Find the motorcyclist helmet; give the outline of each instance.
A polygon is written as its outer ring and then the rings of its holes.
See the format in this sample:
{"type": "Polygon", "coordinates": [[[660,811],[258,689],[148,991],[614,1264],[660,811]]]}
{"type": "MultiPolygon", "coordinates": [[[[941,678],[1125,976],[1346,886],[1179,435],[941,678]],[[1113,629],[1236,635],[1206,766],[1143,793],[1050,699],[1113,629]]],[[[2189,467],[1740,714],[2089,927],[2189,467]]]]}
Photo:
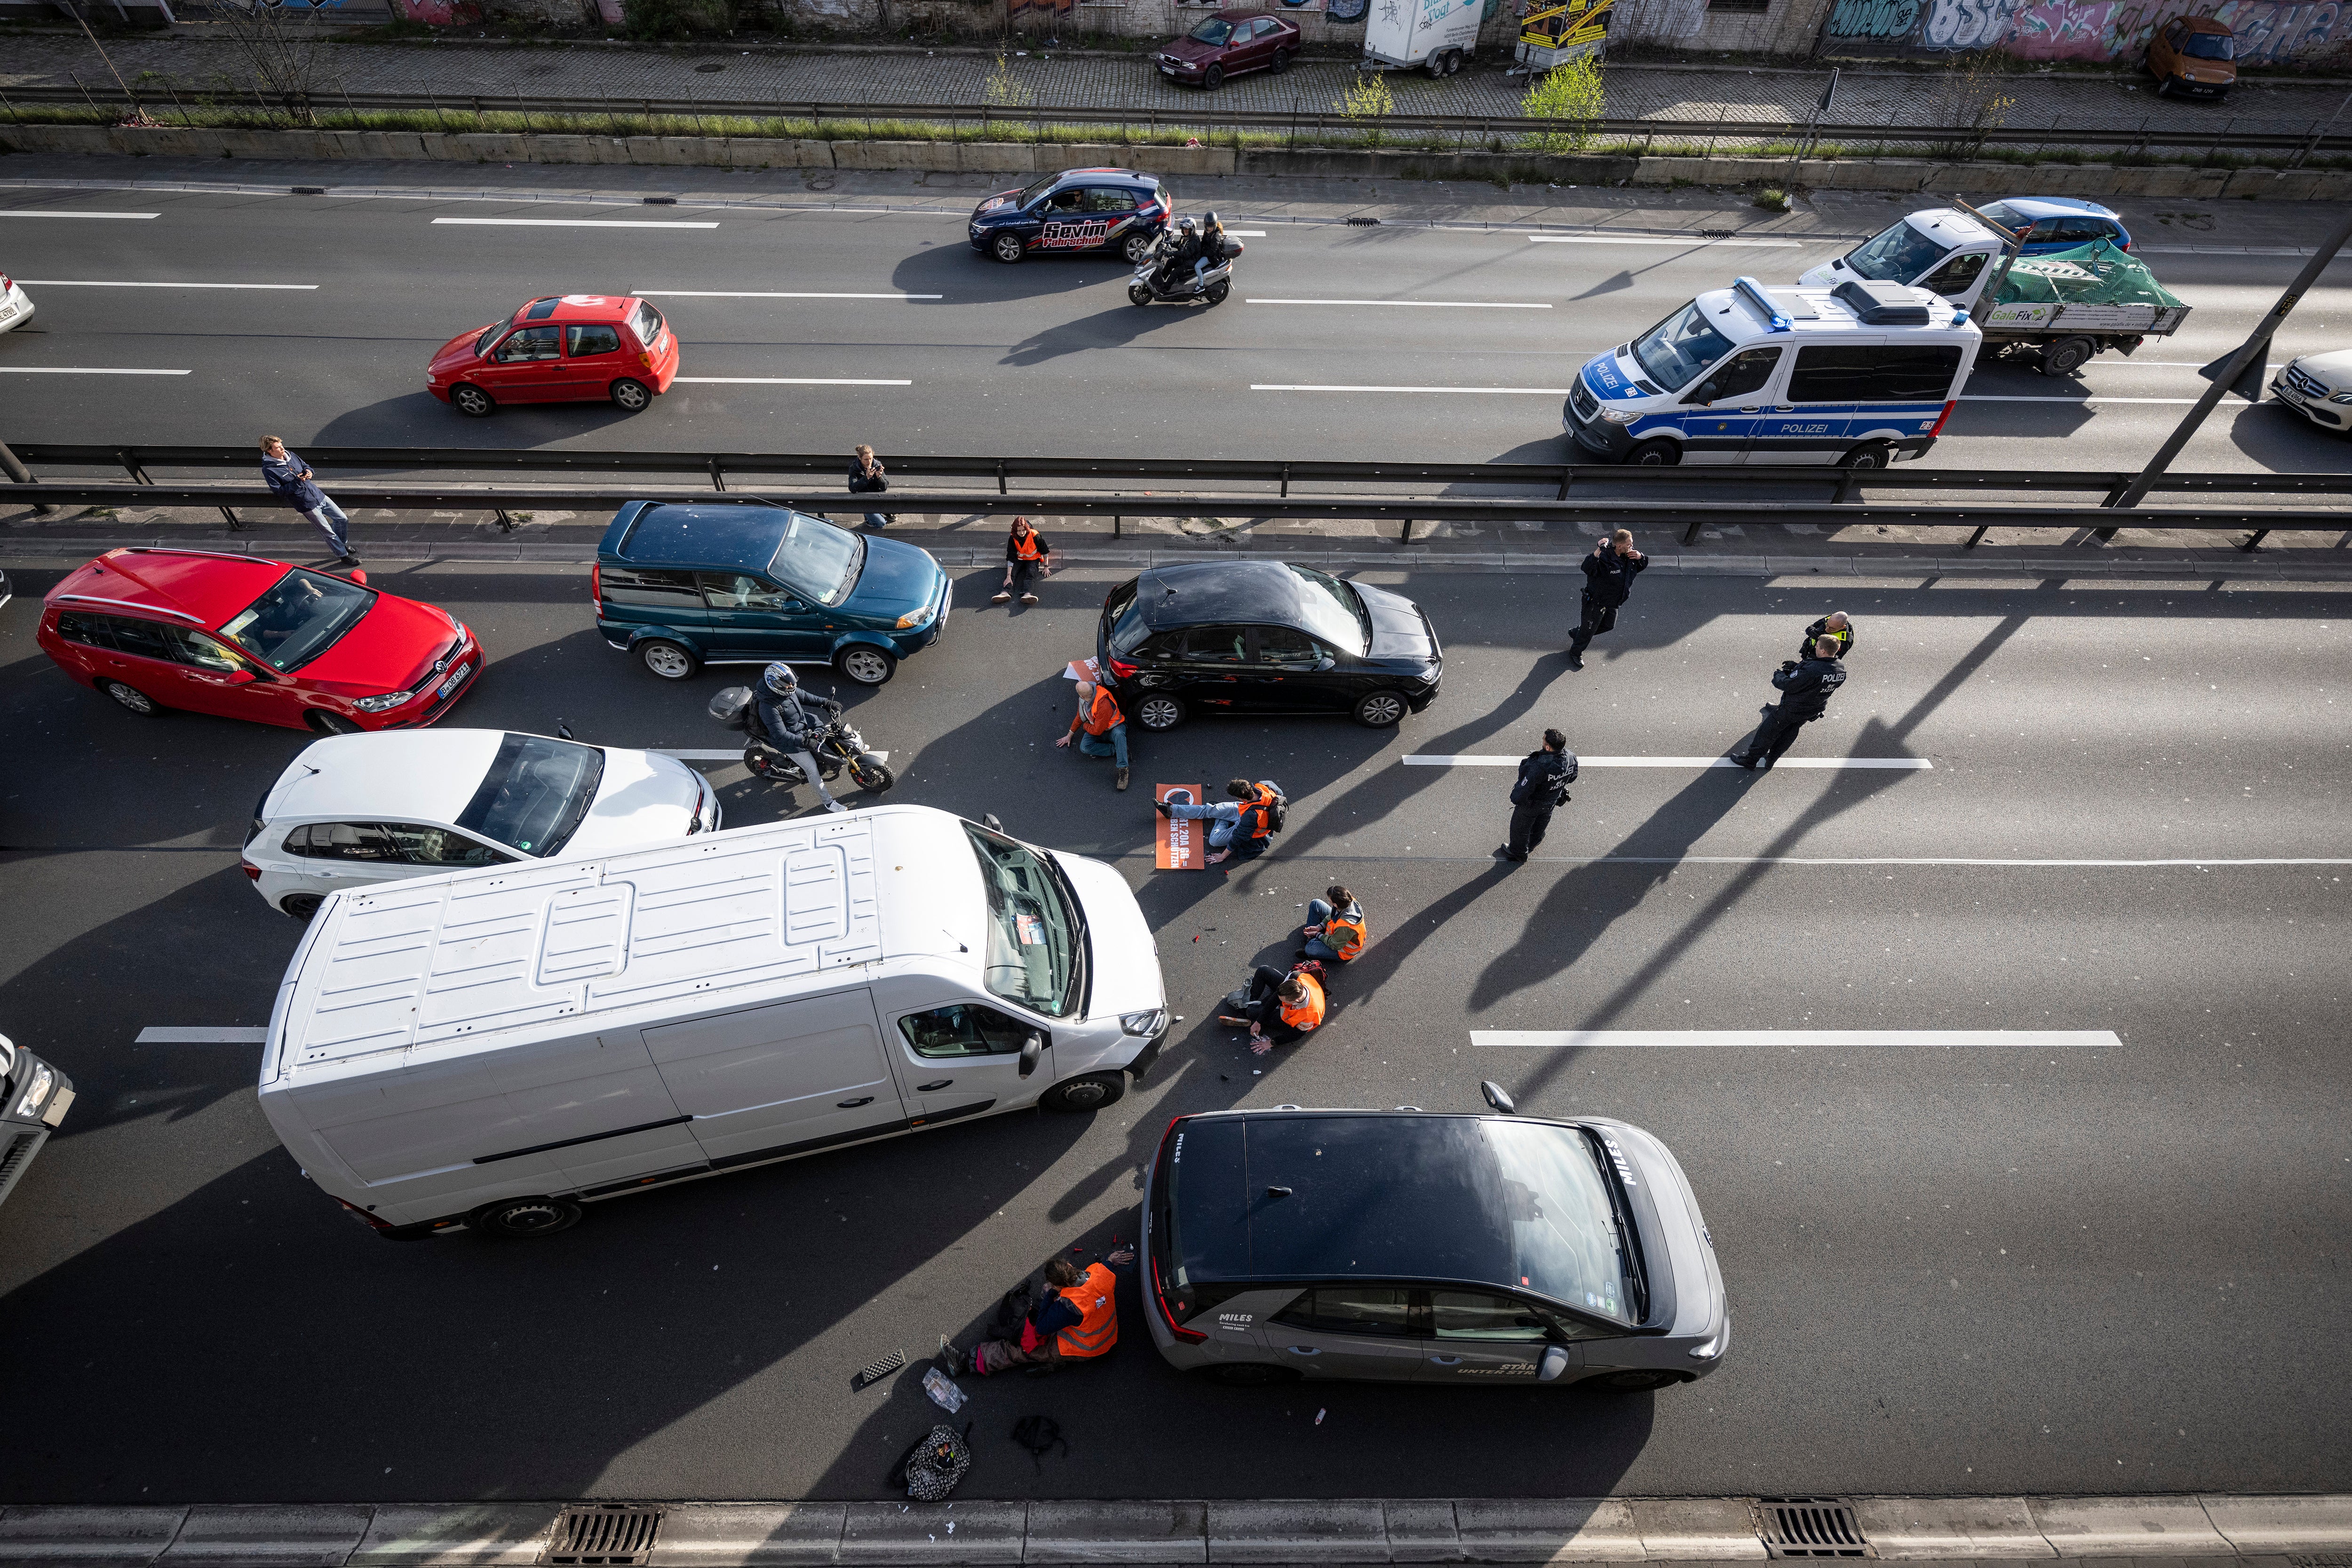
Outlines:
{"type": "Polygon", "coordinates": [[[1178,218],[1177,225],[1178,229],[1189,234],[1196,228],[1195,221],[1191,216],[1187,215],[1178,218]]]}
{"type": "Polygon", "coordinates": [[[790,665],[782,660],[768,665],[762,673],[761,681],[767,690],[780,696],[793,692],[797,687],[797,678],[790,665]]]}
{"type": "Polygon", "coordinates": [[[1203,226],[1205,229],[1213,231],[1223,227],[1217,213],[1212,208],[1204,214],[1203,226]]]}

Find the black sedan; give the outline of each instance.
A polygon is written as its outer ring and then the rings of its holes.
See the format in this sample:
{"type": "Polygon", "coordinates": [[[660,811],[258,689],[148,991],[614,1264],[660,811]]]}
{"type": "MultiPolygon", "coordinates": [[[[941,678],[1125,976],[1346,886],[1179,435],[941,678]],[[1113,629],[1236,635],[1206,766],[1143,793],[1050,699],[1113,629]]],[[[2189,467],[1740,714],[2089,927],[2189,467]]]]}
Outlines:
{"type": "Polygon", "coordinates": [[[1386,728],[1429,706],[1442,679],[1442,653],[1435,631],[1420,607],[1399,595],[1340,580],[1307,567],[1271,561],[1221,561],[1154,569],[1115,588],[1107,599],[1099,627],[1097,658],[1124,710],[1144,730],[1167,731],[1194,713],[1278,714],[1347,713],[1371,728],[1386,728]]]}

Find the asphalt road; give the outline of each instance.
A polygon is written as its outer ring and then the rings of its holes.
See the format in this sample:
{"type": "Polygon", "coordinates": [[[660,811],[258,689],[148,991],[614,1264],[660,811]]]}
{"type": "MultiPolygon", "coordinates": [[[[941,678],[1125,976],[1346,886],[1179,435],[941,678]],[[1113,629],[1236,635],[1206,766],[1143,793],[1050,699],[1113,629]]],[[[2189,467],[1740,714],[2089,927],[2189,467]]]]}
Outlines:
{"type": "MultiPolygon", "coordinates": [[[[1561,456],[1558,405],[1579,363],[1741,272],[1783,281],[1851,247],[1851,240],[1538,243],[1525,231],[1279,225],[1247,241],[1234,299],[1212,313],[1128,305],[1124,266],[1108,258],[1042,258],[1008,268],[971,254],[962,235],[971,193],[940,192],[923,212],[602,206],[551,202],[12,190],[0,194],[0,244],[41,310],[30,327],[0,338],[0,382],[10,395],[9,440],[221,444],[268,430],[301,443],[823,451],[864,440],[894,451],[1548,461],[1561,456]],[[646,291],[668,312],[686,349],[686,380],[634,419],[603,405],[507,408],[481,423],[461,417],[422,390],[424,366],[438,344],[550,291],[646,291]],[[152,219],[8,218],[30,210],[155,213],[152,219]],[[102,288],[123,282],[240,287],[102,288]]],[[[2147,259],[2195,311],[2181,333],[2057,381],[2004,364],[1977,374],[1936,455],[1937,465],[2109,468],[2137,466],[2204,388],[2196,368],[2234,348],[2301,265],[2293,255],[2151,253],[2147,259]]],[[[2342,469],[2352,448],[2281,408],[2230,404],[2216,413],[2177,466],[2195,469],[2342,469]]],[[[2352,302],[2340,268],[2306,298],[2278,345],[2281,357],[2344,344],[2352,302]]],[[[1899,206],[1847,198],[1825,226],[1884,224],[1899,206]]],[[[2135,209],[2143,245],[2170,244],[2179,232],[2135,209]]]]}
{"type": "MultiPolygon", "coordinates": [[[[1333,1385],[1241,1392],[1191,1384],[1160,1363],[1126,1291],[1127,1340],[1107,1362],[1049,1379],[976,1383],[974,1496],[1305,1496],[2320,1490],[2352,1465],[2342,1289],[2352,1208],[2352,1083],[2344,1037],[2350,588],[2270,583],[1862,582],[1838,590],[1862,629],[1852,681],[1796,755],[1927,758],[1928,771],[1589,770],[1535,864],[1496,864],[1506,773],[1402,765],[1403,755],[1523,752],[1553,722],[1588,756],[1711,755],[1740,738],[1801,624],[1828,607],[1818,585],[1728,577],[1650,581],[1580,675],[1559,660],[1567,578],[1383,574],[1430,608],[1451,656],[1438,705],[1388,735],[1334,721],[1203,721],[1139,746],[1139,784],[1273,775],[1297,803],[1276,854],[1233,876],[1152,871],[1148,797],[1048,744],[1069,713],[1062,661],[1087,648],[1107,574],[1058,577],[1030,613],[985,610],[986,579],[965,576],[947,639],[853,706],[902,772],[898,798],[1002,816],[1013,832],[1113,858],[1139,891],[1183,1025],[1152,1079],[1092,1119],[1024,1113],[614,1202],[544,1243],[379,1243],[301,1180],[256,1109],[251,1047],[134,1045],[144,1026],[258,1025],[298,934],[238,875],[236,849],[251,803],[305,737],[188,715],[138,721],[56,673],[29,640],[46,571],[24,570],[0,618],[0,726],[12,741],[0,807],[0,1026],[77,1078],[75,1112],[0,1215],[0,1334],[10,1347],[8,1500],[369,1500],[572,1496],[880,1497],[888,1464],[936,1416],[910,1377],[852,1393],[866,1362],[971,1334],[1005,1288],[1059,1249],[1134,1237],[1138,1169],[1172,1113],[1278,1101],[1476,1110],[1479,1078],[1501,1080],[1536,1114],[1608,1112],[1656,1131],[1680,1155],[1706,1207],[1731,1293],[1736,1337],[1718,1375],[1659,1394],[1333,1385]],[[1246,963],[1284,951],[1305,900],[1336,878],[1363,896],[1376,939],[1313,1042],[1265,1063],[1206,1017],[1246,963]],[[2113,1029],[2121,1048],[1482,1049],[1470,1029],[2113,1029]],[[1034,1468],[1007,1434],[1027,1412],[1053,1414],[1072,1443],[1034,1468]]],[[[662,688],[601,646],[576,573],[442,563],[381,579],[461,613],[496,658],[451,720],[677,748],[721,744],[701,705],[724,673],[662,688]]],[[[795,808],[716,766],[735,825],[795,808]]]]}

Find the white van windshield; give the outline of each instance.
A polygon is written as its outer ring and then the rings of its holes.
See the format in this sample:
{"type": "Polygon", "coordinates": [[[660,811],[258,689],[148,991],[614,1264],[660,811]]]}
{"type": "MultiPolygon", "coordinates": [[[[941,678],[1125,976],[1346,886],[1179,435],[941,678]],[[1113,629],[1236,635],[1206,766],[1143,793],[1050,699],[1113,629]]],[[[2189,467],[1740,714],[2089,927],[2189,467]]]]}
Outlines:
{"type": "Polygon", "coordinates": [[[1906,218],[1885,230],[1845,258],[1847,267],[1865,279],[1909,284],[1940,261],[1954,249],[1916,228],[1906,218]]]}
{"type": "Polygon", "coordinates": [[[979,861],[990,919],[986,931],[983,984],[992,994],[1053,1017],[1068,1016],[1076,1007],[1084,963],[1083,925],[1065,899],[1057,878],[1035,852],[1014,841],[965,821],[964,826],[979,861]]]}
{"type": "Polygon", "coordinates": [[[1634,356],[1649,376],[1670,392],[1679,392],[1697,375],[1732,350],[1734,344],[1709,323],[1695,300],[1635,340],[1633,345],[1634,356]]]}

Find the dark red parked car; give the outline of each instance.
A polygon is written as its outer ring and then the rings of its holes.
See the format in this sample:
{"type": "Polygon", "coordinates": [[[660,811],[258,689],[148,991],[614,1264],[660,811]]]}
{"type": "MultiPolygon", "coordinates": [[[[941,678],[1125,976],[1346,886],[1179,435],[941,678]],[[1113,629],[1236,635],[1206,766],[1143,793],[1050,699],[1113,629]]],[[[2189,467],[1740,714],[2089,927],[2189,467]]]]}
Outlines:
{"type": "Polygon", "coordinates": [[[1181,37],[1163,47],[1155,62],[1162,75],[1214,90],[1227,78],[1264,68],[1278,74],[1287,69],[1300,47],[1301,34],[1297,25],[1278,16],[1245,14],[1209,16],[1181,37]]]}

